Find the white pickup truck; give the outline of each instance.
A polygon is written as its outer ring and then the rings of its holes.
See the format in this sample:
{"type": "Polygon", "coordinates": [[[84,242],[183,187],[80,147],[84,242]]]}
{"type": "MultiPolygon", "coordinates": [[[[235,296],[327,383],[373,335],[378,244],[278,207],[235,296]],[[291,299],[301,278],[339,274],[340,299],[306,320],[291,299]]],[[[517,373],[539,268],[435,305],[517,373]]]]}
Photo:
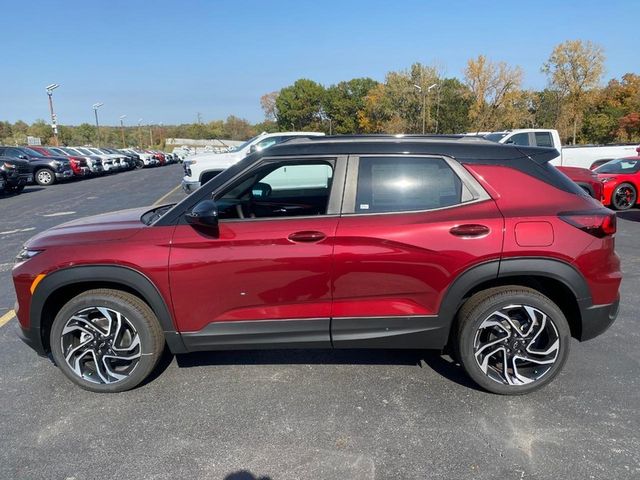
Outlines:
{"type": "Polygon", "coordinates": [[[192,156],[184,160],[183,164],[184,172],[182,183],[183,190],[188,193],[197,190],[203,184],[227,168],[245,157],[251,153],[262,150],[271,146],[285,141],[295,137],[302,137],[323,136],[325,133],[315,132],[287,132],[267,133],[265,132],[224,153],[209,153],[192,156]]]}
{"type": "Polygon", "coordinates": [[[559,157],[550,162],[555,165],[587,168],[592,169],[613,159],[640,155],[640,146],[636,144],[562,146],[559,135],[557,130],[549,129],[516,129],[512,130],[486,133],[481,135],[489,140],[501,143],[529,146],[554,147],[561,153],[559,157]]]}

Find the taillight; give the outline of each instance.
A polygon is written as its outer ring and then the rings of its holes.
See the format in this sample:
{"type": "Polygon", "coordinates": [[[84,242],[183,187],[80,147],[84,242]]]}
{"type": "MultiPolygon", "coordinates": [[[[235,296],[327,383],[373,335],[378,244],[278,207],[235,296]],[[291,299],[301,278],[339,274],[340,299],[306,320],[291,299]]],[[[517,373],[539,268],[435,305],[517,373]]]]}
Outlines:
{"type": "Polygon", "coordinates": [[[598,238],[602,238],[616,233],[617,218],[615,213],[607,209],[578,212],[563,212],[558,215],[560,219],[577,228],[598,238]]]}

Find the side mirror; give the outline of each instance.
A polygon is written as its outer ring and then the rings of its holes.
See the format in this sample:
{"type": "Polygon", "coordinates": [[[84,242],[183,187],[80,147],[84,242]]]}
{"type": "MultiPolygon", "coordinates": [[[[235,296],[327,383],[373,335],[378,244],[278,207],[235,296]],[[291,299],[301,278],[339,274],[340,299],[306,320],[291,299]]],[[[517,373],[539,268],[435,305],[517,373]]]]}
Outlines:
{"type": "Polygon", "coordinates": [[[197,226],[210,227],[218,227],[218,209],[216,203],[212,200],[203,200],[194,206],[191,211],[186,214],[186,219],[189,224],[197,226]]]}
{"type": "Polygon", "coordinates": [[[258,182],[252,187],[251,194],[252,198],[257,199],[263,199],[268,197],[271,195],[272,189],[270,185],[266,183],[258,182]]]}
{"type": "Polygon", "coordinates": [[[255,145],[251,145],[249,150],[249,154],[255,153],[258,150],[256,145],[254,144],[255,145]]]}
{"type": "Polygon", "coordinates": [[[18,156],[19,159],[27,160],[29,158],[25,155],[23,154],[21,154],[19,155],[18,156]]]}

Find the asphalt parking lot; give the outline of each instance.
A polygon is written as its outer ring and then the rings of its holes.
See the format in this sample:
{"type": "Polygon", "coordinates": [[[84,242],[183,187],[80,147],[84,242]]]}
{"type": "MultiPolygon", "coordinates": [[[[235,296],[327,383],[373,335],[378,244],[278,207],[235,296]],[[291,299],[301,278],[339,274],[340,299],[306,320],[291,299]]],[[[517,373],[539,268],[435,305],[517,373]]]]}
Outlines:
{"type": "MultiPolygon", "coordinates": [[[[244,480],[256,478],[285,479],[480,479],[613,479],[640,478],[640,336],[638,323],[640,310],[640,209],[619,215],[617,246],[624,270],[621,311],[617,322],[602,336],[583,344],[574,341],[567,366],[557,380],[541,391],[522,397],[501,397],[477,390],[458,367],[435,353],[415,351],[350,351],[308,350],[202,353],[165,358],[157,378],[137,389],[120,394],[98,395],[74,387],[47,359],[39,358],[15,336],[15,317],[0,327],[0,479],[188,478],[244,480]]],[[[25,240],[50,226],[83,216],[181,198],[179,164],[47,187],[28,187],[22,195],[0,197],[0,318],[6,318],[15,301],[10,275],[13,259],[25,240]]]]}

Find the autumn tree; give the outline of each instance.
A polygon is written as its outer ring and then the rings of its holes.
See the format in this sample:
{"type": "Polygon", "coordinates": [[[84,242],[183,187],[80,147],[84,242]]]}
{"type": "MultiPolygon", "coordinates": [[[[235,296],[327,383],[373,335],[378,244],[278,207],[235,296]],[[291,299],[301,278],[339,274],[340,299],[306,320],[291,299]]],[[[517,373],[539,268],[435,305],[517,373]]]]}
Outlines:
{"type": "Polygon", "coordinates": [[[468,60],[464,73],[466,86],[469,88],[471,101],[469,112],[471,127],[476,131],[490,130],[507,127],[516,127],[526,115],[526,109],[523,109],[523,98],[521,90],[522,76],[522,71],[520,67],[511,67],[504,62],[493,63],[486,57],[481,55],[476,58],[468,60]]]}
{"type": "Polygon", "coordinates": [[[578,132],[578,126],[588,105],[588,92],[598,86],[604,71],[604,62],[605,58],[602,48],[589,41],[584,42],[580,40],[570,40],[556,46],[547,61],[543,66],[542,71],[547,74],[551,86],[561,92],[566,100],[567,107],[572,126],[572,141],[575,145],[578,132]]]}
{"type": "Polygon", "coordinates": [[[264,113],[265,119],[269,121],[275,121],[277,117],[277,107],[276,102],[279,92],[274,90],[273,92],[267,93],[261,96],[260,100],[260,104],[262,109],[264,113]]]}

